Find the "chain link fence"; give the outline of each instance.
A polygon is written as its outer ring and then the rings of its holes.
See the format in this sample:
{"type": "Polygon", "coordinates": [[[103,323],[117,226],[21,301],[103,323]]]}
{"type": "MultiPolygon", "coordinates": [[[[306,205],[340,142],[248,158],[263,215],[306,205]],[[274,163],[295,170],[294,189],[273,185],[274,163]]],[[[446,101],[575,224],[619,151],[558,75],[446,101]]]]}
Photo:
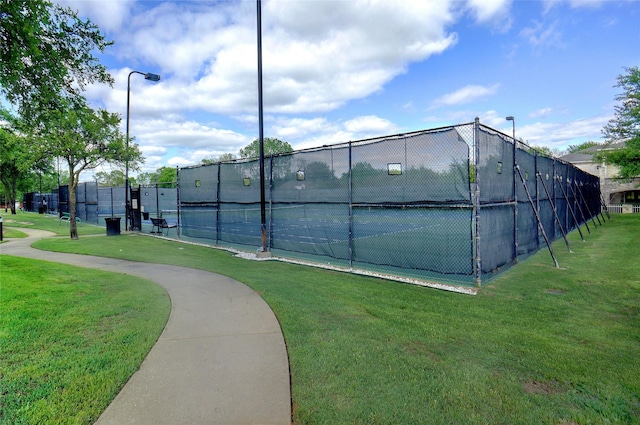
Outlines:
{"type": "MultiPolygon", "coordinates": [[[[264,160],[267,237],[267,248],[279,256],[396,276],[464,285],[478,285],[574,229],[595,227],[602,224],[599,179],[563,161],[541,155],[530,147],[477,121],[472,123],[350,142],[270,156],[264,160]]],[[[151,218],[161,218],[178,228],[174,235],[183,239],[225,246],[258,247],[262,245],[260,169],[258,159],[241,159],[178,169],[178,182],[132,187],[132,227],[137,230],[153,229],[151,218]]],[[[99,187],[95,181],[78,185],[76,215],[87,222],[101,224],[101,218],[125,215],[125,189],[121,187],[99,187]]],[[[68,212],[68,187],[62,186],[55,200],[61,212],[68,212]]],[[[37,205],[42,196],[30,193],[26,205],[37,205]]]]}
{"type": "MultiPolygon", "coordinates": [[[[399,135],[376,138],[275,155],[265,159],[268,248],[278,255],[399,275],[477,286],[514,263],[544,247],[543,232],[551,241],[600,213],[599,180],[567,163],[540,155],[528,146],[518,143],[514,153],[514,139],[477,122],[399,135]]],[[[261,246],[259,161],[246,159],[179,169],[179,210],[181,236],[224,245],[261,246]]]]}

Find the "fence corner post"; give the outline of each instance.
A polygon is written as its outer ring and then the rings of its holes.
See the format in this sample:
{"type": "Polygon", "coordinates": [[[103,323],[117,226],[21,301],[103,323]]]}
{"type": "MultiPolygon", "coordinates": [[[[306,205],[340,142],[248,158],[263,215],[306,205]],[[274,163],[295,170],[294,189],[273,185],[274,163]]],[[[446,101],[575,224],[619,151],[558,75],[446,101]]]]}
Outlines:
{"type": "Polygon", "coordinates": [[[473,220],[474,224],[473,235],[473,251],[475,255],[473,263],[475,285],[478,287],[482,286],[481,248],[480,231],[480,225],[479,221],[480,217],[480,196],[479,163],[480,148],[479,147],[479,128],[480,124],[478,116],[476,117],[474,123],[473,150],[473,176],[474,180],[472,201],[473,203],[473,220]]]}

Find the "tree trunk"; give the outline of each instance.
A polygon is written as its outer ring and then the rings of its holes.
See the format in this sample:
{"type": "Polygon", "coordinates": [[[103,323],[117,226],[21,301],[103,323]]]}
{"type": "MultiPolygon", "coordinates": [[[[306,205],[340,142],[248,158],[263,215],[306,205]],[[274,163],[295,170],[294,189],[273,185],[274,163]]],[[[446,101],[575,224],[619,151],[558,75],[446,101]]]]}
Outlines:
{"type": "Polygon", "coordinates": [[[73,240],[79,240],[76,220],[76,192],[78,181],[73,169],[70,164],[69,169],[69,212],[70,216],[69,220],[70,238],[73,240]]]}
{"type": "MultiPolygon", "coordinates": [[[[11,212],[12,216],[16,214],[16,210],[15,206],[16,200],[16,194],[17,180],[12,174],[7,180],[3,179],[2,183],[4,187],[5,191],[6,198],[7,198],[10,204],[11,212]]],[[[5,200],[5,210],[6,208],[6,203],[7,199],[5,200]]]]}

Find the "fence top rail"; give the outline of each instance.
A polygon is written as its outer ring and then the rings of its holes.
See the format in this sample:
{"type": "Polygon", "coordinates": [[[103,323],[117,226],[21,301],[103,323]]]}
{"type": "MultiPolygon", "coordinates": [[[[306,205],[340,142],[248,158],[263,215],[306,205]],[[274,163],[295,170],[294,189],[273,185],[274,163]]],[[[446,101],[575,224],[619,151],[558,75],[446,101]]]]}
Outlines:
{"type": "MultiPolygon", "coordinates": [[[[380,141],[406,138],[422,134],[429,134],[441,132],[460,127],[470,126],[474,124],[473,122],[445,126],[429,129],[425,129],[402,133],[374,137],[330,144],[297,150],[290,152],[266,155],[267,158],[275,158],[285,156],[289,156],[298,153],[309,152],[313,152],[326,149],[335,149],[346,148],[352,145],[374,143],[380,141]]],[[[206,164],[198,164],[182,167],[180,169],[190,169],[211,166],[217,166],[221,164],[237,164],[255,161],[259,157],[249,157],[247,158],[239,158],[206,164]]]]}

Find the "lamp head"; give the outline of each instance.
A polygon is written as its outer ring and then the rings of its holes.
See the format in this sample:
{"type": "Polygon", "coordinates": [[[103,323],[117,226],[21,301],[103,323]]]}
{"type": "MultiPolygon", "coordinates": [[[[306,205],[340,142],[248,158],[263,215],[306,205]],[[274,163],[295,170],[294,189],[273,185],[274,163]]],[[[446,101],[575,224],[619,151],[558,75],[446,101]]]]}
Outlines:
{"type": "Polygon", "coordinates": [[[514,121],[514,117],[512,116],[507,116],[506,119],[508,121],[514,121]]]}
{"type": "Polygon", "coordinates": [[[146,80],[148,80],[156,82],[160,80],[161,76],[157,74],[151,73],[147,73],[145,74],[144,75],[146,80]]]}

